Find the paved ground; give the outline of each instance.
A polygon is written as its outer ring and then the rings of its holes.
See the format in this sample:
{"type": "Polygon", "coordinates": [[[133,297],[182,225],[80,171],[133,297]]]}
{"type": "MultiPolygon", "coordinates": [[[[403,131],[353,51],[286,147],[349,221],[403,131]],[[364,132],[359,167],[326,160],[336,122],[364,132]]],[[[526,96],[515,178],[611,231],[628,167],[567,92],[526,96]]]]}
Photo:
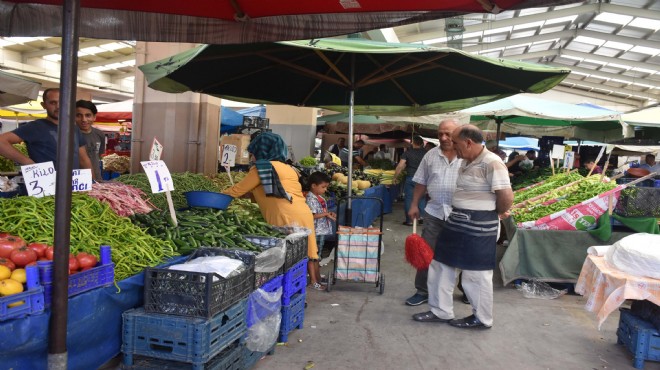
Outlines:
{"type": "MultiPolygon", "coordinates": [[[[374,284],[339,281],[331,292],[308,291],[308,308],[305,313],[304,329],[291,332],[287,346],[277,346],[275,355],[264,358],[257,365],[257,369],[282,370],[311,368],[319,370],[330,369],[507,369],[632,369],[632,356],[624,347],[616,344],[616,329],[618,325],[619,312],[611,314],[599,332],[594,314],[583,310],[585,301],[581,296],[567,295],[555,300],[526,299],[512,286],[503,287],[498,270],[495,275],[495,322],[492,329],[474,331],[457,329],[445,324],[423,324],[411,320],[411,314],[428,310],[428,305],[413,307],[406,306],[402,303],[413,291],[414,270],[404,261],[403,252],[404,241],[412,228],[401,225],[403,214],[401,203],[395,203],[395,212],[385,216],[385,251],[382,270],[386,277],[385,293],[379,296],[374,284]]],[[[456,294],[455,310],[457,318],[470,315],[470,306],[462,304],[456,294]]],[[[646,361],[645,370],[660,370],[660,363],[646,361]]],[[[505,251],[500,246],[500,255],[505,251]]],[[[327,266],[324,273],[330,272],[327,266]]]]}

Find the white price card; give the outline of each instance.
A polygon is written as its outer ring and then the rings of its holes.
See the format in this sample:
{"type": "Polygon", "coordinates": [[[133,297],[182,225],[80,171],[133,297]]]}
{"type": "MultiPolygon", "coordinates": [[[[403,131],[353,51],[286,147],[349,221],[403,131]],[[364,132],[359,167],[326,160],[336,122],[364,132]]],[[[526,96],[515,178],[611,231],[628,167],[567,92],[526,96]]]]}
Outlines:
{"type": "Polygon", "coordinates": [[[552,154],[552,158],[555,159],[564,159],[565,147],[564,145],[560,145],[554,144],[551,152],[552,154]]]}
{"type": "Polygon", "coordinates": [[[154,136],[154,139],[151,148],[149,158],[150,161],[156,161],[160,160],[162,155],[163,150],[163,146],[154,136]]]}
{"type": "Polygon", "coordinates": [[[574,158],[575,154],[574,152],[566,152],[564,157],[563,168],[565,168],[572,169],[573,167],[575,156],[574,158]]]}
{"type": "Polygon", "coordinates": [[[237,145],[225,144],[223,145],[222,154],[221,165],[224,166],[233,167],[235,164],[235,159],[237,151],[237,145]]]}
{"type": "Polygon", "coordinates": [[[55,190],[56,172],[52,161],[45,162],[21,166],[21,170],[23,175],[28,194],[29,196],[40,197],[47,196],[55,194],[55,190]]]}
{"type": "Polygon", "coordinates": [[[145,171],[151,186],[152,193],[160,193],[174,190],[173,180],[165,162],[158,160],[160,161],[142,161],[141,164],[145,171]]]}
{"type": "Polygon", "coordinates": [[[72,192],[90,191],[92,188],[92,176],[91,169],[78,169],[72,171],[72,192]]]}

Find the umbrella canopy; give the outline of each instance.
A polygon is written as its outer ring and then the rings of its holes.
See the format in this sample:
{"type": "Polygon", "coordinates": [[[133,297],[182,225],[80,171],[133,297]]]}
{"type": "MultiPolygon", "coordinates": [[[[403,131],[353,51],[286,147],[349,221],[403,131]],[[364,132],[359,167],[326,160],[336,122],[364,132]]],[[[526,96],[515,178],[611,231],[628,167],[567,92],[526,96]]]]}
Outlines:
{"type": "Polygon", "coordinates": [[[37,99],[41,85],[40,83],[29,80],[19,76],[0,71],[0,107],[23,103],[37,99]]]}
{"type": "Polygon", "coordinates": [[[586,106],[570,104],[522,95],[518,95],[463,110],[459,113],[470,115],[471,122],[483,122],[479,126],[483,128],[494,128],[488,123],[495,123],[499,129],[501,124],[502,131],[509,133],[535,136],[552,135],[597,140],[604,140],[609,137],[622,137],[622,128],[619,112],[586,106]]]}
{"type": "Polygon", "coordinates": [[[506,149],[529,150],[539,150],[538,139],[525,137],[509,137],[504,140],[499,140],[499,148],[506,149]]]}
{"type": "Polygon", "coordinates": [[[133,99],[128,99],[128,100],[117,102],[116,103],[100,104],[97,106],[98,112],[96,116],[96,122],[111,122],[128,121],[132,121],[133,103],[133,99]]]}
{"type": "MultiPolygon", "coordinates": [[[[355,115],[353,118],[353,132],[356,134],[379,134],[396,130],[405,131],[406,125],[404,124],[390,123],[375,116],[363,115],[355,115]]],[[[349,133],[349,125],[350,115],[346,113],[333,114],[335,115],[324,116],[318,119],[318,121],[324,121],[327,132],[334,133],[349,133]]]]}
{"type": "Polygon", "coordinates": [[[46,117],[46,111],[42,108],[40,104],[35,101],[31,101],[31,102],[13,105],[1,108],[0,109],[0,118],[9,119],[13,118],[19,120],[32,120],[46,117]]]}
{"type": "MultiPolygon", "coordinates": [[[[495,7],[488,1],[460,0],[427,0],[409,1],[387,0],[319,0],[313,1],[281,0],[276,2],[263,0],[236,0],[228,1],[206,0],[187,1],[81,0],[79,36],[102,39],[227,44],[289,40],[340,35],[472,13],[494,13],[505,10],[555,5],[578,2],[577,0],[498,0],[495,7]]],[[[62,24],[62,0],[2,0],[0,4],[0,36],[61,36],[62,24]]]]}
{"type": "Polygon", "coordinates": [[[238,127],[243,124],[243,115],[225,106],[221,106],[221,121],[220,132],[224,134],[234,133],[238,127]]]}
{"type": "Polygon", "coordinates": [[[543,92],[557,85],[571,71],[539,65],[476,56],[454,49],[430,47],[418,44],[392,44],[359,39],[322,39],[245,45],[203,45],[159,61],[140,66],[152,88],[173,93],[192,91],[240,101],[283,104],[298,106],[319,107],[341,112],[348,111],[350,105],[350,93],[355,92],[354,110],[356,114],[424,115],[458,110],[521,92],[543,92]],[[449,90],[438,86],[453,86],[449,90]]]}

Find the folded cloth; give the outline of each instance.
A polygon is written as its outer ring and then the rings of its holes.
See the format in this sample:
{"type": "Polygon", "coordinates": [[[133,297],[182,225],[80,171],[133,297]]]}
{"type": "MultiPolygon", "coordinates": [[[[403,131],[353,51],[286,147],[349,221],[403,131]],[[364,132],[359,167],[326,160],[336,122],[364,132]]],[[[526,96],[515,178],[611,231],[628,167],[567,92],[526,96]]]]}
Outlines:
{"type": "Polygon", "coordinates": [[[607,250],[612,246],[610,245],[604,245],[600,246],[592,246],[587,249],[588,256],[589,255],[598,256],[600,257],[604,256],[607,252],[607,250]]]}

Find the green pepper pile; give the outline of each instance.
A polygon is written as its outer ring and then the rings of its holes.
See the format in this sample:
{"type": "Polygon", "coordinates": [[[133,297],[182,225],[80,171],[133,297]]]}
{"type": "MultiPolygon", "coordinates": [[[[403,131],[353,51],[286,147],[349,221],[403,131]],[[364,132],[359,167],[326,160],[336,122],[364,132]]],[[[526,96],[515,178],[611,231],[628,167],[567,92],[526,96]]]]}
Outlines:
{"type": "MultiPolygon", "coordinates": [[[[218,192],[219,190],[212,180],[202,174],[198,174],[187,172],[182,173],[171,173],[172,179],[174,186],[174,190],[170,192],[175,209],[186,208],[188,205],[184,193],[190,191],[211,191],[218,192]]],[[[152,193],[151,186],[145,173],[139,173],[137,174],[128,174],[117,177],[114,181],[118,181],[135,187],[141,190],[146,194],[153,205],[162,210],[168,209],[167,199],[165,193],[152,193]]]]}
{"type": "Polygon", "coordinates": [[[592,198],[616,187],[616,183],[612,182],[600,182],[600,176],[590,176],[577,183],[562,189],[551,191],[533,202],[530,202],[524,207],[512,209],[511,213],[516,222],[534,221],[562,210],[567,209],[584,201],[592,198]]]}
{"type": "Polygon", "coordinates": [[[544,183],[525,190],[521,190],[514,193],[514,199],[513,204],[515,205],[545,193],[553,189],[555,189],[572,182],[583,179],[584,177],[576,173],[560,173],[546,179],[544,183]]]}

